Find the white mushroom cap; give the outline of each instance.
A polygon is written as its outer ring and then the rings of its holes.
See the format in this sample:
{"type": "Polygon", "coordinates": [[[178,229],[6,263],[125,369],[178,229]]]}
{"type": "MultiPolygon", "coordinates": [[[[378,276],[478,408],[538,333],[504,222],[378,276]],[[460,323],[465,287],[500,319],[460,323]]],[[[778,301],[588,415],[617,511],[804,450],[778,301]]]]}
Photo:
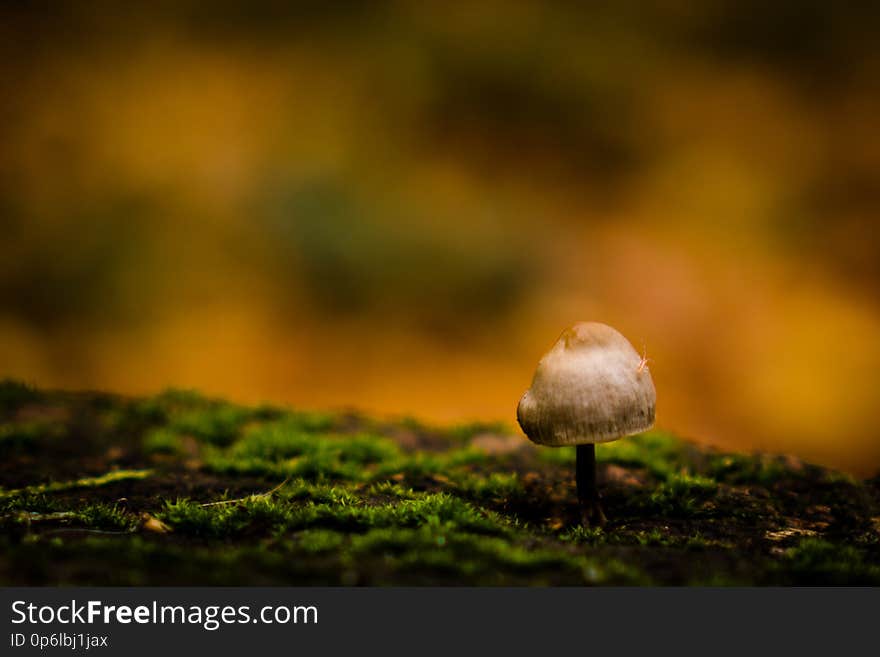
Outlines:
{"type": "Polygon", "coordinates": [[[656,394],[650,373],[644,361],[626,338],[610,326],[593,322],[584,322],[567,329],[539,362],[530,389],[522,396],[517,409],[517,420],[525,433],[534,443],[555,446],[608,442],[649,429],[654,423],[656,394]]]}

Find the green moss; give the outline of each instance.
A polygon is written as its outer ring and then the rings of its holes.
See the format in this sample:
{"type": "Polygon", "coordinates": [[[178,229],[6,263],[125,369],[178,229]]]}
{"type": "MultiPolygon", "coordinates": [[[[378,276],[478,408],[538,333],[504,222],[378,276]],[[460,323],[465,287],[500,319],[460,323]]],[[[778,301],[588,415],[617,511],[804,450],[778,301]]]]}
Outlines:
{"type": "Polygon", "coordinates": [[[402,476],[408,479],[415,480],[427,478],[436,475],[446,476],[448,474],[447,459],[440,455],[429,453],[418,453],[411,455],[406,455],[394,460],[381,464],[375,473],[374,478],[380,480],[395,476],[402,476]]]}
{"type": "Polygon", "coordinates": [[[329,422],[328,417],[320,414],[286,412],[267,406],[248,408],[232,404],[222,400],[207,398],[194,391],[170,389],[154,397],[133,403],[129,410],[132,415],[148,425],[160,425],[172,433],[191,436],[210,445],[227,446],[235,440],[244,426],[250,422],[270,421],[284,416],[301,428],[324,427],[329,422]]]}
{"type": "Polygon", "coordinates": [[[137,524],[137,519],[117,506],[109,504],[90,504],[76,511],[77,519],[89,528],[116,531],[133,531],[137,524]]]}
{"type": "MultiPolygon", "coordinates": [[[[758,484],[766,486],[771,486],[781,480],[802,478],[804,473],[790,467],[785,458],[777,455],[722,454],[714,456],[710,461],[707,468],[708,474],[722,482],[741,485],[746,484],[758,484]]],[[[831,479],[834,481],[846,481],[847,477],[840,475],[831,479]]]]}
{"type": "MultiPolygon", "coordinates": [[[[179,499],[172,502],[166,502],[165,508],[156,513],[157,517],[171,527],[175,532],[195,536],[213,538],[226,538],[241,532],[249,526],[251,513],[256,507],[256,503],[242,502],[209,506],[187,499],[179,499]]],[[[285,521],[289,512],[288,507],[269,502],[273,509],[277,520],[285,521]]],[[[260,506],[265,507],[260,511],[265,511],[266,503],[261,501],[260,506]]]]}
{"type": "Polygon", "coordinates": [[[631,584],[645,581],[644,575],[623,565],[615,559],[592,559],[557,548],[527,547],[500,538],[479,536],[429,526],[403,529],[398,528],[376,529],[351,539],[351,551],[356,560],[381,555],[385,566],[397,573],[417,573],[421,571],[436,573],[455,581],[465,579],[483,584],[497,584],[514,575],[525,577],[535,584],[550,584],[562,580],[593,584],[606,583],[631,584]]]}
{"type": "Polygon", "coordinates": [[[251,413],[244,409],[229,405],[211,405],[205,408],[188,410],[175,414],[171,417],[168,427],[171,431],[186,435],[190,435],[211,444],[221,446],[230,444],[237,436],[240,429],[251,417],[251,413]]]}
{"type": "Polygon", "coordinates": [[[339,551],[346,541],[346,534],[335,531],[323,529],[312,529],[299,532],[296,536],[296,548],[310,554],[331,553],[339,551]]]}
{"type": "MultiPolygon", "coordinates": [[[[151,584],[174,585],[182,582],[195,582],[206,585],[228,584],[235,585],[283,581],[310,583],[310,573],[294,560],[285,559],[283,555],[257,546],[225,546],[220,551],[213,547],[171,544],[136,535],[120,536],[89,536],[72,539],[56,536],[51,539],[39,539],[25,543],[11,544],[0,539],[0,550],[6,556],[0,564],[0,582],[23,584],[39,583],[57,586],[73,585],[85,581],[104,586],[141,586],[151,584]]],[[[318,571],[318,577],[327,577],[329,573],[318,571]]]]}
{"type": "MultiPolygon", "coordinates": [[[[150,584],[396,584],[875,583],[880,560],[875,489],[831,472],[781,459],[717,454],[654,432],[598,446],[597,455],[609,476],[603,491],[610,522],[604,529],[586,529],[577,525],[573,448],[528,450],[511,456],[472,449],[470,439],[483,432],[505,433],[500,425],[477,423],[444,429],[412,421],[407,429],[419,439],[404,447],[392,439],[403,427],[375,421],[267,407],[245,408],[185,391],[169,391],[147,400],[39,392],[49,412],[41,421],[38,408],[27,411],[34,420],[1,423],[19,445],[35,445],[45,457],[47,483],[22,485],[36,466],[30,449],[9,451],[8,490],[0,492],[0,581],[25,583],[150,584]],[[792,517],[815,525],[821,536],[783,553],[767,543],[793,524],[792,517]],[[172,528],[171,534],[155,534],[142,530],[142,513],[154,515],[172,528]],[[107,470],[105,475],[71,480],[69,472],[92,472],[97,467],[107,470]],[[781,481],[797,483],[797,497],[779,495],[781,481]],[[48,440],[53,433],[88,437],[83,441],[48,440]],[[199,498],[168,501],[170,492],[199,498]],[[847,532],[847,549],[837,545],[841,531],[847,532]],[[130,463],[130,470],[112,470],[113,463],[130,463]],[[121,493],[127,497],[125,506],[115,504],[121,493]]],[[[788,547],[796,536],[772,546],[788,547]]]]}
{"type": "Polygon", "coordinates": [[[16,492],[0,493],[0,514],[8,514],[13,512],[28,511],[39,513],[45,513],[59,510],[61,507],[53,497],[43,492],[22,490],[16,492]]]}
{"type": "Polygon", "coordinates": [[[690,550],[702,550],[714,547],[731,547],[722,542],[705,537],[699,531],[685,536],[678,532],[666,531],[656,527],[649,530],[631,530],[625,527],[620,527],[612,529],[594,528],[586,528],[579,526],[575,526],[566,529],[558,535],[561,541],[594,546],[626,546],[659,547],[690,550]]]}
{"type": "Polygon", "coordinates": [[[411,488],[407,488],[395,482],[387,481],[377,481],[364,489],[364,494],[368,496],[385,497],[395,499],[415,499],[417,495],[411,488]]]}
{"type": "Polygon", "coordinates": [[[207,466],[218,473],[258,474],[287,477],[298,477],[316,480],[364,480],[370,475],[371,467],[401,459],[401,451],[394,442],[380,436],[364,435],[340,435],[304,432],[299,421],[287,418],[275,422],[251,426],[229,449],[208,451],[206,455],[207,466]]]}
{"type": "Polygon", "coordinates": [[[358,536],[321,529],[305,530],[288,539],[257,545],[224,543],[221,550],[202,544],[181,545],[134,535],[123,537],[88,536],[73,540],[57,537],[12,546],[0,536],[0,549],[5,556],[0,566],[0,582],[15,584],[38,582],[55,585],[73,584],[85,579],[99,585],[173,584],[182,581],[204,584],[258,584],[272,582],[294,584],[440,584],[468,581],[479,584],[529,583],[634,584],[650,582],[642,572],[613,558],[593,558],[550,548],[529,548],[496,538],[421,528],[376,528],[358,536]],[[123,539],[126,549],[119,549],[123,539]]]}
{"type": "Polygon", "coordinates": [[[693,516],[706,510],[705,503],[710,500],[717,494],[719,487],[717,482],[712,479],[700,476],[677,473],[667,475],[666,481],[659,485],[649,496],[647,502],[640,501],[645,507],[655,513],[672,516],[693,516]]]}
{"type": "Polygon", "coordinates": [[[592,527],[588,528],[581,525],[578,525],[568,528],[559,534],[559,539],[564,542],[581,543],[589,545],[595,545],[605,543],[608,538],[608,534],[600,527],[592,527]]]}
{"type": "Polygon", "coordinates": [[[309,433],[325,433],[333,430],[336,423],[336,417],[330,413],[299,411],[289,411],[283,414],[284,420],[286,424],[291,430],[309,433]]]}
{"type": "Polygon", "coordinates": [[[118,531],[124,532],[133,530],[137,524],[137,518],[115,504],[101,503],[88,503],[72,510],[51,497],[41,493],[24,493],[0,501],[0,527],[4,523],[31,525],[36,522],[57,521],[74,522],[88,529],[118,531]]]}
{"type": "Polygon", "coordinates": [[[273,460],[251,457],[231,456],[223,453],[207,452],[205,456],[205,465],[207,469],[219,474],[232,475],[257,475],[278,478],[303,478],[315,481],[338,481],[362,479],[366,474],[362,466],[356,463],[345,463],[329,451],[318,451],[310,454],[283,460],[273,460]]]}
{"type": "Polygon", "coordinates": [[[788,576],[793,576],[799,582],[820,585],[838,585],[865,584],[880,585],[880,565],[869,563],[864,551],[849,545],[839,545],[822,539],[808,538],[802,540],[798,545],[786,551],[784,560],[777,569],[788,576]]]}
{"type": "Polygon", "coordinates": [[[297,477],[317,481],[383,481],[395,476],[418,480],[434,476],[447,477],[458,468],[486,461],[485,453],[465,447],[440,455],[422,453],[404,454],[392,440],[377,436],[363,435],[346,436],[327,434],[303,434],[258,427],[253,435],[246,436],[227,450],[208,450],[205,454],[205,465],[215,473],[265,475],[276,477],[297,477]]]}
{"type": "Polygon", "coordinates": [[[41,442],[48,440],[60,440],[66,435],[66,427],[56,422],[37,419],[33,420],[0,423],[0,454],[8,450],[36,447],[41,442]]]}
{"type": "Polygon", "coordinates": [[[396,569],[428,567],[454,573],[472,576],[489,567],[503,566],[518,569],[534,569],[570,567],[573,561],[563,553],[541,550],[529,551],[498,538],[480,537],[458,532],[449,527],[427,525],[416,528],[385,528],[372,530],[361,536],[353,536],[351,549],[356,556],[381,554],[396,569]]]}
{"type": "Polygon", "coordinates": [[[193,390],[173,389],[168,389],[155,396],[133,401],[129,406],[128,410],[132,416],[144,422],[151,423],[166,422],[175,413],[202,406],[209,402],[201,394],[193,390]]]}
{"type": "MultiPolygon", "coordinates": [[[[300,416],[286,416],[278,420],[248,426],[239,438],[228,447],[206,449],[204,455],[206,466],[214,472],[225,474],[265,475],[275,477],[295,477],[318,481],[384,481],[396,475],[416,480],[436,476],[446,477],[458,469],[487,461],[487,455],[479,450],[464,446],[441,453],[404,453],[393,440],[374,434],[339,434],[305,431],[300,416]]],[[[499,481],[494,481],[496,487],[501,485],[499,481]]]]}
{"type": "Polygon", "coordinates": [[[487,462],[486,454],[480,450],[464,447],[440,453],[431,453],[421,452],[413,454],[401,454],[398,458],[386,461],[380,464],[373,475],[374,480],[387,478],[391,476],[399,475],[415,480],[439,476],[447,480],[457,469],[467,466],[482,464],[487,462]]]}
{"type": "Polygon", "coordinates": [[[185,499],[167,502],[165,508],[157,514],[158,518],[170,526],[174,531],[194,536],[213,538],[222,538],[234,536],[253,526],[265,530],[276,531],[286,526],[291,516],[291,508],[287,504],[266,498],[250,498],[240,502],[207,506],[185,499]]]}
{"type": "Polygon", "coordinates": [[[229,450],[228,455],[233,458],[250,459],[275,462],[300,456],[308,452],[315,452],[317,446],[311,435],[301,433],[295,428],[289,428],[282,423],[276,423],[268,426],[259,426],[248,432],[229,450]]]}
{"type": "Polygon", "coordinates": [[[0,499],[7,497],[18,496],[22,494],[33,494],[57,492],[75,489],[85,489],[98,487],[124,480],[134,480],[147,478],[153,474],[153,470],[116,470],[97,477],[87,477],[69,481],[45,483],[14,490],[0,491],[0,499]]]}
{"type": "Polygon", "coordinates": [[[668,434],[657,432],[650,432],[599,445],[596,450],[598,460],[624,466],[643,468],[662,480],[664,480],[688,467],[683,442],[668,434]]]}
{"type": "Polygon", "coordinates": [[[576,461],[576,450],[574,446],[558,447],[545,447],[541,446],[537,451],[538,458],[542,461],[549,464],[566,467],[573,467],[576,461]]]}
{"type": "Polygon", "coordinates": [[[353,504],[346,500],[339,502],[316,502],[295,503],[288,499],[250,498],[236,503],[207,506],[187,500],[179,500],[166,504],[166,508],[159,513],[159,518],[179,532],[197,536],[218,537],[232,536],[255,526],[276,532],[295,531],[308,528],[322,528],[352,531],[363,531],[375,527],[388,527],[439,526],[483,534],[500,535],[509,532],[506,523],[495,514],[477,509],[466,502],[445,494],[422,495],[417,499],[377,505],[353,504]]]}
{"type": "Polygon", "coordinates": [[[145,452],[152,454],[181,455],[185,452],[182,439],[179,433],[167,427],[160,427],[149,431],[144,435],[143,444],[145,452]]]}
{"type": "Polygon", "coordinates": [[[492,472],[487,475],[468,473],[453,480],[455,484],[456,493],[473,500],[480,502],[490,502],[511,501],[522,498],[525,494],[525,490],[519,477],[514,473],[498,473],[492,472]]]}
{"type": "Polygon", "coordinates": [[[299,421],[286,419],[275,423],[259,425],[248,430],[229,452],[230,457],[254,458],[272,461],[278,461],[301,456],[329,456],[335,460],[342,462],[364,465],[383,462],[399,456],[400,450],[394,442],[379,436],[368,435],[340,436],[303,432],[299,421]]]}
{"type": "Polygon", "coordinates": [[[500,535],[508,533],[508,526],[499,516],[487,511],[482,511],[459,499],[443,493],[423,495],[415,499],[371,506],[344,506],[316,505],[298,509],[293,526],[320,526],[362,530],[378,527],[414,527],[421,526],[442,527],[490,535],[500,535]]]}
{"type": "Polygon", "coordinates": [[[668,545],[668,537],[660,530],[656,528],[646,532],[644,531],[635,534],[635,539],[639,545],[648,546],[661,546],[668,545]]]}
{"type": "Polygon", "coordinates": [[[339,486],[314,483],[301,479],[285,485],[276,493],[278,497],[291,501],[307,501],[340,506],[353,505],[359,503],[361,498],[348,488],[339,486]]]}
{"type": "Polygon", "coordinates": [[[704,536],[699,532],[686,537],[683,542],[683,546],[689,549],[697,551],[712,548],[723,548],[728,549],[732,547],[729,543],[710,539],[704,536]]]}
{"type": "Polygon", "coordinates": [[[492,512],[480,509],[465,501],[444,493],[425,495],[413,500],[404,500],[398,503],[376,508],[381,511],[378,517],[383,519],[380,525],[447,527],[480,534],[495,535],[504,535],[509,533],[509,525],[502,517],[492,512]]]}

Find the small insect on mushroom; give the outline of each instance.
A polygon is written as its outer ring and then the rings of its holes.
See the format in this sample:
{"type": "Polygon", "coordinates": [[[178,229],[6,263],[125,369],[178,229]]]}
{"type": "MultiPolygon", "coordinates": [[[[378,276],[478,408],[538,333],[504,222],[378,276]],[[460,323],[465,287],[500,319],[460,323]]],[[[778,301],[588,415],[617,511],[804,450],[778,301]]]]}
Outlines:
{"type": "Polygon", "coordinates": [[[646,345],[643,342],[643,352],[640,359],[639,363],[637,367],[637,372],[640,373],[649,368],[648,367],[648,363],[653,361],[653,359],[648,358],[647,355],[646,345]]]}

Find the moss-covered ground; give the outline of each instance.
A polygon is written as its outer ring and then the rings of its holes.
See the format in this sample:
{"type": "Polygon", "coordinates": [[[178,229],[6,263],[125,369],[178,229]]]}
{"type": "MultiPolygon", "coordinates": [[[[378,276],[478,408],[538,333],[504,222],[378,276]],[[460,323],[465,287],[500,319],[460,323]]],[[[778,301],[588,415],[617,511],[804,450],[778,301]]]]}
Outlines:
{"type": "Polygon", "coordinates": [[[0,585],[257,585],[290,584],[367,585],[587,585],[591,584],[728,585],[855,584],[880,585],[880,477],[862,481],[782,456],[720,454],[660,433],[650,433],[598,447],[599,477],[609,524],[603,529],[580,528],[573,478],[574,453],[569,449],[536,448],[510,428],[485,424],[436,429],[412,420],[381,422],[352,413],[325,414],[263,406],[244,407],[185,391],[169,391],[152,398],[133,399],[104,394],[43,392],[9,380],[0,384],[0,585]]]}

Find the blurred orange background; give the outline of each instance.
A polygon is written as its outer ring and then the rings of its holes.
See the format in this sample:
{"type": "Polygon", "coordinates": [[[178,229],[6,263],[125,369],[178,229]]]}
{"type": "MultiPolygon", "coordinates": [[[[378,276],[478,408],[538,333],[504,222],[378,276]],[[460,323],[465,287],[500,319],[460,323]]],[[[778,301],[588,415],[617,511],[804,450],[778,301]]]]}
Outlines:
{"type": "Polygon", "coordinates": [[[199,3],[193,1],[134,3],[4,3],[0,23],[0,374],[44,386],[148,393],[173,384],[245,401],[284,402],[305,407],[348,407],[445,423],[475,419],[514,422],[514,410],[539,358],[565,327],[581,319],[611,323],[647,352],[658,391],[658,425],[700,442],[745,450],[787,452],[863,475],[880,469],[877,378],[880,371],[880,86],[879,9],[810,2],[618,2],[582,8],[562,2],[199,3]]]}

